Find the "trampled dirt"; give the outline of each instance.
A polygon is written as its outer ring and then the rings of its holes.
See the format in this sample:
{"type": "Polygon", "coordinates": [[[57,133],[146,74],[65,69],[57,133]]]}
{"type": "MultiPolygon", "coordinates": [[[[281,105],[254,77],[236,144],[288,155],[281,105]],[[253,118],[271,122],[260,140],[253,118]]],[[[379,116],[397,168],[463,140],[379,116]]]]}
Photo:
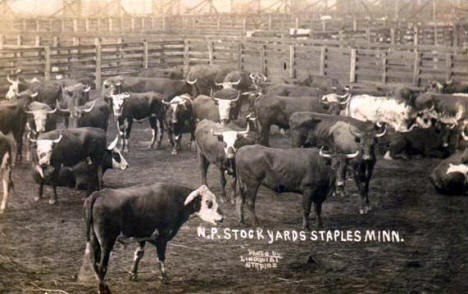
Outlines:
{"type": "MultiPolygon", "coordinates": [[[[392,161],[378,160],[369,195],[374,209],[367,215],[358,215],[359,200],[354,183],[347,181],[347,197],[330,197],[323,205],[324,230],[343,231],[346,239],[346,231],[361,232],[361,242],[336,240],[312,241],[308,232],[306,241],[292,241],[294,231],[301,232],[301,197],[295,194],[277,194],[264,188],[260,188],[256,208],[265,239],[234,239],[234,229],[251,229],[238,223],[231,204],[222,204],[225,220],[217,229],[223,237],[223,229],[230,228],[231,240],[223,238],[213,240],[197,236],[197,229],[200,224],[210,233],[211,226],[195,218],[188,221],[168,245],[166,267],[169,278],[169,284],[161,283],[155,249],[147,244],[145,256],[141,263],[138,282],[129,281],[128,274],[136,245],[115,245],[106,279],[113,293],[345,293],[468,293],[468,198],[439,196],[429,182],[428,175],[439,160],[421,159],[409,161],[392,161]],[[281,256],[275,268],[259,270],[248,268],[241,258],[249,257],[249,250],[277,253],[281,256]],[[399,233],[400,242],[364,242],[365,230],[393,230],[399,233]],[[280,234],[281,238],[270,244],[267,229],[280,234]],[[285,240],[284,230],[290,233],[290,240],[285,240]]],[[[86,192],[59,187],[59,199],[57,205],[49,205],[47,201],[52,191],[46,188],[45,198],[38,202],[32,201],[39,187],[32,181],[30,164],[22,163],[17,166],[13,176],[17,192],[11,196],[8,209],[0,218],[0,293],[96,293],[96,281],[79,282],[76,278],[81,265],[85,246],[85,228],[82,216],[82,199],[86,192]]],[[[196,153],[190,152],[185,143],[183,153],[172,157],[166,139],[161,150],[147,150],[150,131],[137,124],[132,136],[130,153],[126,156],[131,168],[125,171],[109,170],[104,177],[105,186],[115,188],[136,184],[163,181],[198,187],[201,180],[196,153]]],[[[217,194],[220,190],[217,170],[211,166],[208,179],[211,189],[217,194]]],[[[288,147],[288,139],[276,134],[272,145],[288,147]]],[[[115,129],[110,129],[108,134],[115,134],[115,129]]]]}

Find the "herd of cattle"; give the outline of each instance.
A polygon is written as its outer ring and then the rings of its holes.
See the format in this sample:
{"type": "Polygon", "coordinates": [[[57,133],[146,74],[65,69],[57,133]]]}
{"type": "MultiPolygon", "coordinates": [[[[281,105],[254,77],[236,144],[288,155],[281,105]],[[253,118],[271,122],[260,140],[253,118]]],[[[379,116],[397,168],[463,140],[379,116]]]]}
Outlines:
{"type": "Polygon", "coordinates": [[[435,82],[424,91],[401,86],[385,88],[375,87],[344,87],[336,80],[320,77],[309,78],[301,84],[271,84],[263,74],[238,70],[227,66],[195,65],[184,75],[182,68],[147,69],[134,76],[117,76],[104,80],[99,90],[94,89],[92,81],[85,79],[25,80],[19,71],[7,77],[9,89],[0,107],[0,152],[3,195],[0,212],[5,210],[9,191],[14,187],[11,174],[16,162],[22,160],[23,144],[25,139],[27,160],[32,164],[32,176],[39,186],[37,201],[42,198],[44,184],[53,186],[50,204],[57,202],[57,186],[88,190],[85,206],[87,233],[87,252],[91,257],[101,293],[109,292],[104,280],[110,253],[115,242],[135,241],[139,243],[131,273],[136,279],[138,263],[143,256],[145,241],[156,246],[163,278],[166,243],[173,238],[182,224],[193,214],[213,225],[223,220],[215,195],[207,188],[207,170],[211,164],[220,170],[221,200],[233,203],[240,222],[244,222],[244,209],[252,225],[256,225],[255,202],[258,188],[262,185],[280,193],[287,192],[300,193],[303,197],[303,227],[310,230],[309,213],[314,202],[318,226],[322,226],[321,211],[322,203],[329,194],[343,195],[347,174],[351,173],[360,195],[359,214],[367,214],[371,209],[369,198],[369,185],[379,153],[386,159],[407,158],[417,155],[445,158],[428,177],[437,191],[444,194],[464,194],[467,190],[468,154],[465,149],[468,102],[468,86],[453,81],[435,82]],[[149,121],[152,137],[149,148],[160,148],[166,132],[174,156],[183,151],[182,135],[190,135],[189,149],[197,149],[203,185],[195,190],[173,184],[159,184],[118,189],[103,189],[103,173],[108,169],[126,169],[130,166],[123,155],[131,151],[130,136],[133,122],[149,121]],[[271,126],[277,126],[283,135],[288,129],[292,148],[270,148],[271,126]],[[118,133],[110,145],[105,141],[109,121],[116,124],[118,133]],[[228,197],[226,191],[227,176],[232,178],[232,196],[228,197]]]}

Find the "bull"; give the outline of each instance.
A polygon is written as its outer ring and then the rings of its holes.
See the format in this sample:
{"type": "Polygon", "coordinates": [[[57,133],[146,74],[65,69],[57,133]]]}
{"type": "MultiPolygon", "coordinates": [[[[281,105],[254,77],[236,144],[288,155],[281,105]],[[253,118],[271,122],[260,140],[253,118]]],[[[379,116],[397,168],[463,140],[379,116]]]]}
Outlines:
{"type": "Polygon", "coordinates": [[[156,247],[162,279],[167,280],[165,268],[165,260],[167,243],[174,238],[181,226],[194,214],[203,220],[215,226],[224,219],[217,202],[216,197],[205,185],[194,190],[189,188],[173,184],[158,184],[138,186],[120,189],[107,189],[93,193],[85,202],[84,207],[86,227],[86,237],[87,241],[85,255],[89,256],[90,262],[98,282],[99,293],[110,293],[110,289],[104,281],[111,252],[120,233],[126,238],[132,238],[140,244],[136,251],[130,273],[130,278],[135,281],[137,277],[138,264],[143,257],[145,244],[148,242],[156,247]]]}

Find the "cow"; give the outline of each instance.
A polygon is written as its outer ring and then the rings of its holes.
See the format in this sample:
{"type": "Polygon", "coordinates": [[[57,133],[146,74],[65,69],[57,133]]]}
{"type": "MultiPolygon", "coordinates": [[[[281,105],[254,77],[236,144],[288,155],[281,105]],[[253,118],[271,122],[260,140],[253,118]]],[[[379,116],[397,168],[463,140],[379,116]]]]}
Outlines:
{"type": "Polygon", "coordinates": [[[259,126],[259,130],[262,144],[268,146],[269,142],[270,126],[275,125],[283,129],[289,129],[289,118],[293,113],[301,111],[307,111],[323,113],[327,113],[332,110],[322,97],[321,98],[315,97],[301,97],[260,95],[254,102],[254,111],[255,111],[259,126]]]}
{"type": "Polygon", "coordinates": [[[353,95],[346,108],[345,114],[356,119],[364,121],[370,121],[376,123],[385,123],[398,132],[408,132],[412,130],[416,127],[427,128],[431,127],[431,117],[426,109],[419,110],[404,101],[390,97],[379,97],[368,95],[353,95]]]}
{"type": "Polygon", "coordinates": [[[14,140],[10,137],[6,136],[0,132],[0,174],[2,182],[3,191],[3,195],[2,200],[0,206],[0,215],[4,212],[6,208],[10,189],[14,187],[13,182],[11,176],[14,165],[14,144],[15,146],[14,140]]]}
{"type": "Polygon", "coordinates": [[[57,108],[51,110],[51,107],[44,103],[34,101],[34,102],[30,103],[27,108],[27,109],[23,111],[31,116],[31,118],[28,123],[31,131],[36,134],[52,130],[57,127],[57,123],[55,115],[57,108]]]}
{"type": "Polygon", "coordinates": [[[215,195],[204,185],[194,190],[186,187],[175,184],[156,183],[152,185],[142,185],[119,189],[106,189],[95,192],[85,200],[84,209],[86,228],[86,246],[85,257],[88,256],[98,282],[99,294],[110,293],[110,289],[104,281],[111,252],[115,242],[120,234],[137,242],[139,246],[136,251],[130,273],[130,280],[137,280],[138,265],[144,254],[145,243],[148,242],[156,247],[162,279],[167,281],[167,275],[164,267],[167,243],[175,236],[182,225],[193,215],[200,217],[203,221],[216,225],[223,221],[223,215],[220,209],[215,195]]]}
{"type": "Polygon", "coordinates": [[[86,85],[79,83],[69,86],[61,86],[61,96],[60,100],[57,100],[55,104],[61,114],[65,116],[65,127],[75,128],[78,127],[78,120],[81,116],[82,112],[90,112],[94,106],[94,101],[89,102],[89,93],[91,89],[90,85],[86,85]]]}
{"type": "Polygon", "coordinates": [[[360,214],[366,214],[370,209],[368,194],[369,186],[370,181],[376,161],[375,148],[377,143],[376,139],[384,136],[386,132],[385,126],[376,126],[369,122],[363,122],[352,118],[339,116],[307,112],[297,112],[292,115],[290,120],[292,147],[310,147],[329,146],[339,153],[352,153],[358,151],[360,155],[350,160],[345,160],[341,161],[337,169],[336,182],[336,192],[343,195],[346,178],[346,174],[347,166],[350,166],[353,172],[353,178],[361,196],[360,214]]]}
{"type": "Polygon", "coordinates": [[[309,230],[309,215],[312,202],[314,202],[319,227],[322,227],[321,210],[322,203],[334,189],[336,163],[346,158],[355,158],[359,153],[342,155],[326,153],[323,148],[319,149],[314,148],[308,149],[297,148],[285,149],[271,148],[259,145],[250,145],[240,148],[237,152],[235,161],[237,184],[240,194],[236,197],[236,212],[240,222],[244,223],[244,205],[246,201],[250,220],[255,225],[259,224],[255,212],[255,201],[259,186],[263,185],[279,193],[290,192],[303,194],[303,228],[309,230]]]}
{"type": "MultiPolygon", "coordinates": [[[[37,139],[28,138],[38,146],[36,151],[37,161],[36,168],[42,178],[46,178],[50,176],[53,179],[58,179],[62,166],[73,166],[83,161],[87,162],[89,180],[88,183],[88,193],[90,194],[92,187],[93,176],[97,177],[98,189],[102,188],[102,164],[106,148],[106,135],[104,130],[97,128],[84,127],[86,128],[65,129],[55,130],[40,134],[37,139]]],[[[57,200],[57,183],[52,181],[53,195],[48,202],[51,204],[55,204],[57,200]]],[[[42,198],[44,184],[41,182],[38,195],[34,200],[38,201],[42,198]]]]}
{"type": "MultiPolygon", "coordinates": [[[[439,193],[446,195],[466,195],[468,188],[468,148],[463,151],[458,151],[438,164],[432,172],[429,178],[435,189],[439,193]]],[[[468,137],[464,138],[468,140],[468,137]]]]}
{"type": "Polygon", "coordinates": [[[306,86],[300,86],[292,84],[275,84],[270,86],[269,86],[264,89],[265,94],[272,96],[295,96],[297,97],[302,96],[306,96],[321,97],[327,93],[320,89],[315,88],[306,86]]]}
{"type": "Polygon", "coordinates": [[[102,92],[105,97],[109,97],[112,95],[127,92],[135,92],[139,93],[150,92],[154,92],[162,94],[166,100],[170,100],[176,96],[188,93],[193,93],[194,91],[193,87],[184,80],[175,80],[164,78],[155,78],[133,77],[126,77],[116,76],[118,77],[109,78],[103,81],[102,92]]]}
{"type": "MultiPolygon", "coordinates": [[[[247,129],[244,131],[237,131],[220,124],[207,120],[203,120],[198,123],[195,132],[195,139],[200,166],[202,179],[202,184],[207,185],[207,172],[210,164],[212,164],[218,168],[220,173],[221,195],[223,201],[227,201],[225,188],[226,182],[225,173],[232,175],[235,179],[235,155],[238,148],[242,147],[240,138],[245,138],[249,135],[250,124],[247,125],[247,129]]],[[[235,180],[233,181],[233,191],[235,188],[235,180]]],[[[234,202],[234,197],[231,197],[231,201],[234,202]]]]}
{"type": "Polygon", "coordinates": [[[195,65],[190,67],[187,73],[186,78],[187,83],[193,85],[195,89],[194,96],[201,95],[209,95],[211,90],[215,88],[217,82],[222,82],[227,74],[228,74],[236,69],[230,66],[220,65],[195,65]]]}
{"type": "Polygon", "coordinates": [[[464,93],[468,93],[468,84],[459,82],[452,79],[449,80],[443,83],[438,82],[434,82],[437,90],[441,93],[446,94],[464,93]]]}
{"type": "MultiPolygon", "coordinates": [[[[89,180],[92,179],[93,188],[99,186],[96,180],[97,176],[88,176],[88,164],[86,161],[82,161],[72,167],[64,166],[61,168],[57,178],[51,178],[52,174],[50,174],[44,178],[41,176],[40,167],[35,167],[32,172],[33,179],[36,183],[44,185],[53,185],[54,181],[59,187],[68,187],[78,189],[86,189],[89,180]]],[[[103,156],[102,169],[103,175],[107,169],[115,169],[126,170],[129,166],[125,158],[117,147],[118,137],[116,137],[109,145],[103,156]]]]}
{"type": "Polygon", "coordinates": [[[16,144],[16,148],[15,161],[20,162],[22,158],[23,136],[27,121],[27,116],[24,111],[31,101],[29,95],[20,99],[14,103],[10,103],[0,104],[0,130],[3,134],[7,134],[12,133],[14,139],[16,144]]]}
{"type": "Polygon", "coordinates": [[[128,93],[114,94],[110,96],[113,110],[114,117],[117,122],[117,129],[122,140],[122,144],[121,148],[124,152],[128,152],[129,140],[133,122],[142,122],[148,119],[152,130],[152,138],[149,148],[153,148],[157,139],[158,139],[157,147],[159,148],[163,139],[165,111],[164,102],[164,95],[154,92],[144,92],[142,93],[128,93]],[[158,121],[160,130],[158,137],[158,121]]]}
{"type": "Polygon", "coordinates": [[[136,74],[135,76],[139,77],[156,78],[166,78],[176,80],[180,80],[184,79],[183,68],[184,67],[174,67],[172,68],[148,68],[141,71],[136,74]]]}
{"type": "Polygon", "coordinates": [[[192,101],[189,95],[182,95],[177,97],[176,97],[169,102],[163,100],[163,103],[167,105],[167,110],[165,114],[165,118],[164,123],[168,134],[168,138],[170,143],[172,147],[172,155],[176,155],[181,149],[182,133],[190,133],[191,137],[191,144],[195,139],[194,135],[196,126],[193,114],[192,101]]]}

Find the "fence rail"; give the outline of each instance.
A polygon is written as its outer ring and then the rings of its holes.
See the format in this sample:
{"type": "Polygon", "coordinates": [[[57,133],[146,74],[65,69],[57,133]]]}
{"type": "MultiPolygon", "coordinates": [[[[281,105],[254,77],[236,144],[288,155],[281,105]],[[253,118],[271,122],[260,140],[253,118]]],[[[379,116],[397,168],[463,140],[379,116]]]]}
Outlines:
{"type": "Polygon", "coordinates": [[[150,67],[163,67],[179,65],[189,66],[196,64],[230,64],[244,70],[264,73],[273,81],[291,81],[304,79],[311,75],[326,76],[339,79],[342,83],[369,83],[378,84],[397,83],[415,86],[424,86],[432,80],[446,80],[450,78],[468,83],[468,54],[462,50],[452,47],[418,47],[386,48],[340,46],[340,43],[326,42],[314,40],[295,40],[274,38],[214,39],[190,39],[176,38],[169,40],[140,40],[126,41],[120,40],[105,44],[100,38],[96,38],[93,43],[65,45],[61,43],[43,46],[12,46],[4,45],[0,52],[0,81],[17,68],[21,68],[26,77],[41,76],[52,78],[59,74],[72,77],[84,76],[93,77],[98,87],[105,77],[121,74],[129,74],[150,67]]]}

